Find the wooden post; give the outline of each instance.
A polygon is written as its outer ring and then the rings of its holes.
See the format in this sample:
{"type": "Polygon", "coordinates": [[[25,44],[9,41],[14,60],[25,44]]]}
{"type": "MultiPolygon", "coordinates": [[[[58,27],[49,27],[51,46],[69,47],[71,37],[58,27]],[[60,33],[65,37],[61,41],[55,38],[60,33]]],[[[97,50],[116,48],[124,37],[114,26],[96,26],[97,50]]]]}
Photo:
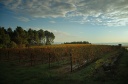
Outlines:
{"type": "Polygon", "coordinates": [[[4,55],[6,55],[2,57],[4,57],[4,59],[8,60],[7,55],[7,54],[4,50],[4,55]]]}
{"type": "Polygon", "coordinates": [[[49,59],[48,57],[49,65],[49,69],[50,67],[50,52],[49,55],[49,59]]]}
{"type": "Polygon", "coordinates": [[[2,56],[1,58],[2,54],[0,52],[0,61],[2,60],[2,56]]]}
{"type": "Polygon", "coordinates": [[[20,50],[19,52],[19,56],[18,54],[19,58],[19,64],[21,61],[20,50]]]}
{"type": "Polygon", "coordinates": [[[44,54],[43,54],[41,59],[42,63],[43,65],[44,63],[44,54]]]}
{"type": "Polygon", "coordinates": [[[7,52],[8,60],[9,62],[9,51],[7,52]]]}
{"type": "Polygon", "coordinates": [[[31,67],[32,65],[32,60],[33,62],[32,57],[32,53],[31,53],[30,57],[31,67]]]}
{"type": "Polygon", "coordinates": [[[71,73],[72,71],[72,54],[70,52],[70,59],[71,69],[71,73]]]}

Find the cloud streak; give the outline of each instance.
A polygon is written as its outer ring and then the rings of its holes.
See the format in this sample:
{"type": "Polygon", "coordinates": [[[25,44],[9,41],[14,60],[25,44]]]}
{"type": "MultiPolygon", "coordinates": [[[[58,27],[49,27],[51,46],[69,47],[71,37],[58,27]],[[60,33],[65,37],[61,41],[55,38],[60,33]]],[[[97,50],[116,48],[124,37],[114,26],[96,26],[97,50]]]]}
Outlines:
{"type": "Polygon", "coordinates": [[[25,17],[14,17],[20,21],[27,22],[31,21],[30,20],[30,19],[25,17]]]}
{"type": "Polygon", "coordinates": [[[57,23],[54,21],[48,21],[51,23],[57,23]]]}
{"type": "MultiPolygon", "coordinates": [[[[50,17],[54,18],[63,17],[68,17],[72,18],[77,17],[82,17],[82,19],[80,20],[75,20],[71,22],[77,22],[82,24],[89,23],[95,25],[116,26],[124,26],[128,25],[128,0],[1,0],[0,3],[4,4],[4,5],[6,8],[11,10],[17,13],[18,13],[30,16],[36,18],[45,18],[50,17]]],[[[28,21],[27,19],[25,20],[25,18],[19,18],[19,20],[24,21],[28,21]]]]}

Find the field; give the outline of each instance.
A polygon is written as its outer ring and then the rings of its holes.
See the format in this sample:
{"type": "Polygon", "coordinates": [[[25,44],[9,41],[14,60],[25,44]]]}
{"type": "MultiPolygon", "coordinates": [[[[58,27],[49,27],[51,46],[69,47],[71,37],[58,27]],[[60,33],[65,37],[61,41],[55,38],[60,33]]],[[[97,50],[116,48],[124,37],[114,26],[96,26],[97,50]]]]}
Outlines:
{"type": "Polygon", "coordinates": [[[76,45],[71,44],[67,44],[63,45],[64,44],[60,45],[42,46],[36,46],[28,48],[24,48],[4,49],[0,49],[0,68],[1,66],[0,73],[0,84],[66,84],[64,83],[72,84],[72,83],[76,84],[91,83],[96,84],[103,83],[103,82],[107,84],[126,84],[127,76],[128,74],[126,70],[127,70],[128,64],[127,57],[128,59],[128,53],[126,49],[119,46],[102,45],[80,44],[74,44],[76,45]]]}

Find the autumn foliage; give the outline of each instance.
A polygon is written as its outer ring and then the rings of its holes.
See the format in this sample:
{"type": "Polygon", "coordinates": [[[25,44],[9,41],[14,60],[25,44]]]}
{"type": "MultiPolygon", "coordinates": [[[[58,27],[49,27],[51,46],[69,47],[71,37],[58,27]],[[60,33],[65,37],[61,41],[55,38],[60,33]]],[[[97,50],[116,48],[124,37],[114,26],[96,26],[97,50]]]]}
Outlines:
{"type": "Polygon", "coordinates": [[[10,61],[15,62],[19,65],[25,66],[29,66],[41,64],[48,64],[49,62],[49,67],[52,66],[53,63],[61,64],[69,65],[72,63],[72,68],[78,67],[82,67],[81,66],[94,61],[100,58],[106,54],[109,53],[116,51],[118,51],[120,48],[117,46],[101,45],[82,44],[63,44],[61,45],[42,46],[37,46],[29,48],[21,48],[5,49],[0,49],[0,60],[3,61],[10,61]]]}

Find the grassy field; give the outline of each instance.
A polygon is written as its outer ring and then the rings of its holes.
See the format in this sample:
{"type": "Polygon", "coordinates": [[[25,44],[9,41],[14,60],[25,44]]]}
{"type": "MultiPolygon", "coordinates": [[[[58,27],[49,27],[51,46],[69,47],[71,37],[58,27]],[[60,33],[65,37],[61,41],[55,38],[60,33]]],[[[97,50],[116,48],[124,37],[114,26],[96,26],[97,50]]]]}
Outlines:
{"type": "MultiPolygon", "coordinates": [[[[91,61],[87,63],[82,66],[79,66],[76,70],[70,71],[71,66],[70,63],[71,60],[64,59],[59,61],[53,61],[50,63],[50,67],[49,68],[49,63],[38,63],[34,65],[30,66],[31,65],[24,66],[24,63],[23,62],[27,62],[26,61],[22,60],[23,65],[19,63],[19,60],[12,58],[7,59],[3,58],[0,61],[0,84],[66,84],[64,83],[71,84],[89,84],[87,83],[94,84],[127,84],[128,77],[128,71],[127,73],[128,67],[128,53],[125,49],[119,48],[118,50],[116,46],[116,49],[110,46],[106,46],[101,48],[101,46],[95,47],[97,46],[88,45],[89,47],[86,47],[85,51],[86,50],[89,48],[88,52],[89,53],[92,55],[96,56],[100,55],[98,58],[91,61]],[[109,68],[107,65],[108,70],[104,70],[102,65],[106,65],[109,64],[109,68]],[[102,50],[103,54],[101,53],[102,52],[98,53],[100,49],[105,49],[109,51],[105,52],[104,51],[106,50],[102,50]],[[95,54],[94,50],[96,50],[97,48],[97,52],[95,54]],[[115,63],[113,63],[115,59],[117,59],[115,63]],[[92,50],[93,52],[93,54],[91,54],[92,50]],[[90,48],[91,46],[93,49],[90,48]]],[[[87,52],[83,51],[83,54],[81,51],[85,48],[85,45],[79,45],[79,48],[77,44],[77,49],[79,52],[76,52],[76,44],[74,48],[73,46],[75,45],[70,45],[71,46],[69,50],[72,48],[73,49],[75,53],[72,53],[72,55],[78,54],[79,58],[80,56],[80,59],[82,54],[82,59],[84,52],[86,54],[87,52]],[[81,48],[83,49],[78,49],[81,48]]],[[[64,51],[62,52],[59,53],[63,53],[65,51],[58,45],[56,48],[57,50],[64,51]]],[[[39,51],[36,51],[40,49],[39,47],[36,47],[34,51],[34,53],[39,53],[39,51]]],[[[66,56],[62,54],[56,54],[61,57],[61,55],[64,56],[66,56]]],[[[10,54],[9,52],[10,56],[15,55],[14,53],[10,54]]],[[[23,51],[21,56],[25,54],[23,51]]],[[[28,52],[26,55],[30,56],[29,55],[28,52]]],[[[77,63],[73,62],[74,65],[77,63]]],[[[56,46],[52,46],[53,48],[56,46]]],[[[48,55],[46,54],[45,54],[46,56],[48,55]]],[[[67,44],[66,47],[67,49],[67,44]]],[[[21,50],[20,53],[21,55],[21,50]]],[[[55,52],[54,53],[56,56],[55,52]]],[[[3,55],[5,54],[0,54],[3,55]]],[[[69,48],[69,44],[68,47],[69,48]]]]}

